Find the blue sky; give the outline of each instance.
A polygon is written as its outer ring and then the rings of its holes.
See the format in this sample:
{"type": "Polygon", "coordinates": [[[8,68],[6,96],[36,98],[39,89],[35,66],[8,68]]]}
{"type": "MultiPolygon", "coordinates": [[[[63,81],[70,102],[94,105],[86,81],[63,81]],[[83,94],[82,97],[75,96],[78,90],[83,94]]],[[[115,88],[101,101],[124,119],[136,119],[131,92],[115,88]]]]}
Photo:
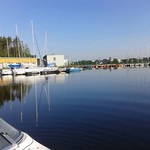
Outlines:
{"type": "MultiPolygon", "coordinates": [[[[36,37],[37,41],[41,54],[44,53],[45,33],[47,31],[47,40],[48,38],[47,47],[48,47],[47,52],[49,54],[55,53],[56,54],[63,54],[72,61],[81,60],[85,60],[89,59],[92,60],[108,58],[110,57],[115,58],[138,57],[145,57],[150,56],[150,0],[12,0],[0,0],[0,36],[10,36],[14,38],[16,35],[16,31],[15,26],[17,23],[19,37],[23,42],[28,44],[32,51],[32,44],[31,21],[32,20],[34,24],[34,30],[36,37]]],[[[36,48],[36,52],[38,56],[38,52],[36,48]]]]}

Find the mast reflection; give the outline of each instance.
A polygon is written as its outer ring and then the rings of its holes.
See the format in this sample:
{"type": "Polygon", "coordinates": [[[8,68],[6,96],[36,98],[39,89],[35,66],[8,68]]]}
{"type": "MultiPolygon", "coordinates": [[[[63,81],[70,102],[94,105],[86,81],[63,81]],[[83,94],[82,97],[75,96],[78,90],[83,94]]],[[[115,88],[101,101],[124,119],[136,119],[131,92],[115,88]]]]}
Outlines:
{"type": "MultiPolygon", "coordinates": [[[[47,102],[48,110],[49,112],[51,108],[50,97],[50,87],[52,84],[50,83],[57,84],[62,84],[64,83],[67,76],[68,75],[62,74],[60,75],[55,75],[35,76],[2,76],[0,79],[0,91],[1,95],[0,100],[0,108],[2,108],[5,104],[8,105],[4,102],[9,102],[10,104],[10,110],[12,111],[16,104],[19,105],[16,103],[19,99],[20,105],[20,120],[22,124],[23,122],[23,117],[25,117],[25,114],[24,114],[28,109],[29,105],[34,105],[35,115],[35,120],[36,126],[38,126],[39,116],[39,108],[40,106],[43,102],[45,99],[47,102]],[[15,104],[14,106],[12,105],[15,104]]],[[[19,108],[18,107],[14,109],[14,110],[19,108]]]]}

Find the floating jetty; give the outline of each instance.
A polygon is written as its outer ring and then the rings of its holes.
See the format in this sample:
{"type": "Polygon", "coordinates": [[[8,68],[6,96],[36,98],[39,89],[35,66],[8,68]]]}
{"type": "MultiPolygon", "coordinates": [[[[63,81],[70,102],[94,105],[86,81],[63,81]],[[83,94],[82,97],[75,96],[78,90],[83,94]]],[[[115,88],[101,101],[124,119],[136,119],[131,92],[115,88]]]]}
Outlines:
{"type": "Polygon", "coordinates": [[[82,67],[85,71],[85,69],[89,69],[96,68],[96,69],[101,68],[105,69],[106,68],[119,68],[125,66],[122,64],[103,64],[99,65],[82,65],[82,67]]]}

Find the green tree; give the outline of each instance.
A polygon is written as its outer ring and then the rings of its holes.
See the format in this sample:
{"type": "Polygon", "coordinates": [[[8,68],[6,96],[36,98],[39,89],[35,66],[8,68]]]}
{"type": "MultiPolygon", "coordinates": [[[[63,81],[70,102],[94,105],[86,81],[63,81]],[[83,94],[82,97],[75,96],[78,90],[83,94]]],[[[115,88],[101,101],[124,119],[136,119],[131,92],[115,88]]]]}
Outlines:
{"type": "Polygon", "coordinates": [[[20,57],[18,56],[23,57],[34,57],[30,54],[30,50],[27,44],[24,45],[22,41],[18,38],[16,36],[13,40],[10,36],[6,38],[5,36],[1,37],[0,38],[0,57],[20,57]]]}
{"type": "Polygon", "coordinates": [[[118,64],[119,63],[118,59],[114,59],[112,63],[114,64],[118,64]]]}

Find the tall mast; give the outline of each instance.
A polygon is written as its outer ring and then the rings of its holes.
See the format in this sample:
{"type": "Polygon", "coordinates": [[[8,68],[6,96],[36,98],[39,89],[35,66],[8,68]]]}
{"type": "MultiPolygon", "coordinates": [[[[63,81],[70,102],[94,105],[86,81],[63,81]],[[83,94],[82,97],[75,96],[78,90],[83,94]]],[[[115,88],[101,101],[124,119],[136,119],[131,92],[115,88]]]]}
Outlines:
{"type": "Polygon", "coordinates": [[[34,44],[35,46],[34,37],[34,30],[33,21],[31,19],[31,23],[32,33],[32,51],[35,56],[35,51],[34,44]]]}
{"type": "Polygon", "coordinates": [[[46,47],[45,56],[47,53],[47,47],[48,49],[47,44],[47,30],[45,33],[45,39],[46,47]]]}
{"type": "Polygon", "coordinates": [[[19,45],[18,32],[17,23],[16,25],[16,34],[17,42],[18,54],[18,55],[20,59],[20,54],[19,45]]]}
{"type": "Polygon", "coordinates": [[[7,48],[7,54],[9,58],[9,49],[8,42],[8,38],[6,38],[7,48]]]}
{"type": "Polygon", "coordinates": [[[45,31],[45,41],[44,45],[45,43],[44,48],[44,52],[43,56],[47,54],[47,47],[48,49],[47,44],[47,31],[45,31]]]}

